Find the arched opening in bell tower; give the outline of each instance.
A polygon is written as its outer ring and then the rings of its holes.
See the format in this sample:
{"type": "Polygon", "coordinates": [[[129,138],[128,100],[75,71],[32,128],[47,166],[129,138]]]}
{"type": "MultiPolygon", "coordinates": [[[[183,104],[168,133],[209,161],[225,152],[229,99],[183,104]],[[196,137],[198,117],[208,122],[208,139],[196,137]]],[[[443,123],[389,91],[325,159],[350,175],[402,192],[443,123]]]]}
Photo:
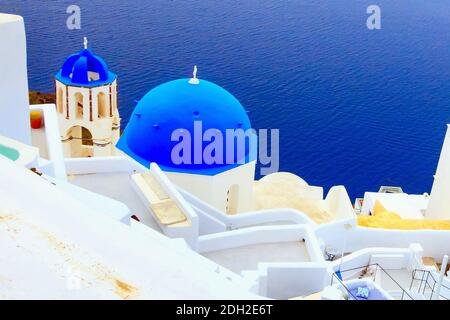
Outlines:
{"type": "Polygon", "coordinates": [[[70,140],[70,151],[71,149],[70,156],[73,157],[93,157],[93,139],[90,130],[84,127],[80,126],[74,126],[69,129],[68,135],[70,140]]]}
{"type": "Polygon", "coordinates": [[[98,97],[98,116],[99,118],[103,118],[107,116],[108,111],[107,100],[105,93],[101,92],[100,92],[97,97],[98,97]]]}
{"type": "Polygon", "coordinates": [[[83,115],[84,103],[83,94],[82,94],[78,92],[76,93],[75,94],[75,98],[76,114],[76,118],[79,119],[83,119],[83,115]]]}
{"type": "Polygon", "coordinates": [[[58,113],[62,114],[63,112],[63,90],[62,88],[58,88],[57,91],[57,100],[56,105],[57,103],[57,109],[58,113]]]}

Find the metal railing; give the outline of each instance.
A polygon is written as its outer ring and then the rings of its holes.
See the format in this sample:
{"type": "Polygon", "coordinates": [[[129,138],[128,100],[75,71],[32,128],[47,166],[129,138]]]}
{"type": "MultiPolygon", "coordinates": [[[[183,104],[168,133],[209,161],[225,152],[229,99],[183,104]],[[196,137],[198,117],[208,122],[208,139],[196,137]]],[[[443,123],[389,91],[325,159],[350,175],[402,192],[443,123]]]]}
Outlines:
{"type": "MultiPolygon", "coordinates": [[[[417,289],[417,293],[422,294],[426,298],[426,291],[428,287],[430,296],[429,298],[430,300],[434,298],[437,282],[437,281],[434,277],[432,271],[428,270],[415,269],[412,273],[412,277],[410,287],[411,292],[415,281],[419,281],[419,286],[417,289]]],[[[450,287],[446,286],[442,283],[441,287],[450,291],[450,287]]],[[[439,294],[439,297],[445,300],[450,300],[441,294],[439,294]]]]}
{"type": "Polygon", "coordinates": [[[409,294],[407,290],[402,287],[387,271],[377,263],[373,264],[369,264],[361,267],[352,268],[344,270],[339,270],[342,277],[342,281],[339,277],[335,271],[331,279],[331,285],[333,285],[335,279],[337,279],[346,291],[356,300],[358,300],[348,288],[344,285],[345,278],[344,280],[343,274],[346,273],[359,270],[363,271],[375,266],[375,270],[373,274],[366,276],[367,273],[358,277],[360,279],[371,279],[375,283],[376,278],[378,273],[380,272],[388,277],[395,285],[400,290],[401,294],[401,300],[405,300],[405,298],[409,298],[410,301],[415,299],[409,294]]]}
{"type": "Polygon", "coordinates": [[[339,277],[336,273],[333,273],[331,281],[331,286],[332,286],[334,282],[334,278],[336,278],[338,281],[347,292],[348,294],[352,296],[354,300],[358,300],[358,299],[347,287],[339,277]]]}

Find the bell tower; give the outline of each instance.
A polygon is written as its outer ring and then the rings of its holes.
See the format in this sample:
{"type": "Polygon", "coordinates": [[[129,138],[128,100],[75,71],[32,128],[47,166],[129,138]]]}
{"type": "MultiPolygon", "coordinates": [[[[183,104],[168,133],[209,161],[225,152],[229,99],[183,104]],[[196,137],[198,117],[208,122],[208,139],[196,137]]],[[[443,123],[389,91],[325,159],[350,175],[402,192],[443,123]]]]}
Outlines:
{"type": "Polygon", "coordinates": [[[68,56],[61,69],[55,76],[56,98],[56,104],[61,136],[65,157],[87,157],[110,156],[114,155],[116,151],[115,145],[120,137],[120,119],[117,102],[117,76],[108,70],[107,64],[99,57],[95,55],[88,48],[88,40],[84,37],[84,49],[78,53],[68,56]]]}

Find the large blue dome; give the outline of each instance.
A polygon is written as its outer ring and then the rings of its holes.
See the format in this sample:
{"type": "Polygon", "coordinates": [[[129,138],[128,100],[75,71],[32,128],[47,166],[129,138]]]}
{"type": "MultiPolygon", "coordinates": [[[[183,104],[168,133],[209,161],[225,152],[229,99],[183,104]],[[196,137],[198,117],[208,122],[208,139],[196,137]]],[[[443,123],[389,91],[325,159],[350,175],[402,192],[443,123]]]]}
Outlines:
{"type": "Polygon", "coordinates": [[[55,78],[66,85],[90,87],[94,87],[111,83],[116,79],[116,75],[108,70],[107,65],[103,59],[95,55],[88,49],[84,49],[78,53],[72,55],[68,57],[59,71],[55,76],[55,78]]]}
{"type": "MultiPolygon", "coordinates": [[[[194,127],[198,130],[200,121],[203,134],[208,129],[218,129],[225,139],[227,129],[241,129],[245,131],[251,128],[250,121],[245,110],[237,99],[227,91],[214,83],[202,79],[196,84],[191,84],[189,79],[181,79],[162,84],[148,92],[138,103],[121,138],[116,146],[148,168],[151,162],[155,162],[167,171],[172,171],[211,175],[219,173],[253,160],[250,151],[250,145],[256,141],[252,139],[246,139],[245,150],[245,156],[237,159],[239,154],[235,147],[229,159],[234,156],[234,163],[227,162],[227,149],[225,141],[220,151],[223,152],[223,163],[217,163],[207,164],[203,161],[195,163],[194,148],[196,138],[194,127]],[[171,141],[172,132],[188,131],[191,137],[191,163],[175,163],[170,156],[174,147],[180,140],[171,141]]],[[[201,142],[201,153],[211,141],[201,142]]]]}

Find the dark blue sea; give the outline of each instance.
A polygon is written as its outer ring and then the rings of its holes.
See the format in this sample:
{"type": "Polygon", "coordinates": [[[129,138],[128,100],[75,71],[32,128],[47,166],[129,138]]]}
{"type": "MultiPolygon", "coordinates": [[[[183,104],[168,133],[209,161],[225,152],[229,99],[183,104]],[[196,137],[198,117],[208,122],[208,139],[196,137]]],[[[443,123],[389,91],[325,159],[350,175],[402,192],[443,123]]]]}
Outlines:
{"type": "Polygon", "coordinates": [[[154,86],[170,80],[190,76],[194,64],[199,65],[199,77],[215,82],[233,93],[248,110],[254,128],[280,128],[280,170],[294,172],[310,183],[328,188],[337,184],[345,184],[352,198],[363,195],[364,191],[377,191],[380,185],[400,185],[408,193],[421,193],[430,191],[447,123],[450,123],[450,0],[444,0],[203,0],[79,0],[73,1],[45,0],[0,0],[0,11],[19,14],[25,17],[28,40],[29,83],[32,90],[49,92],[53,90],[53,76],[68,55],[81,50],[83,36],[88,36],[91,49],[107,61],[111,70],[119,75],[120,111],[125,125],[138,99],[154,86]],[[81,7],[81,30],[67,30],[66,25],[66,7],[74,3],[81,7]],[[382,30],[367,30],[367,7],[372,4],[380,5],[382,30]]]}

